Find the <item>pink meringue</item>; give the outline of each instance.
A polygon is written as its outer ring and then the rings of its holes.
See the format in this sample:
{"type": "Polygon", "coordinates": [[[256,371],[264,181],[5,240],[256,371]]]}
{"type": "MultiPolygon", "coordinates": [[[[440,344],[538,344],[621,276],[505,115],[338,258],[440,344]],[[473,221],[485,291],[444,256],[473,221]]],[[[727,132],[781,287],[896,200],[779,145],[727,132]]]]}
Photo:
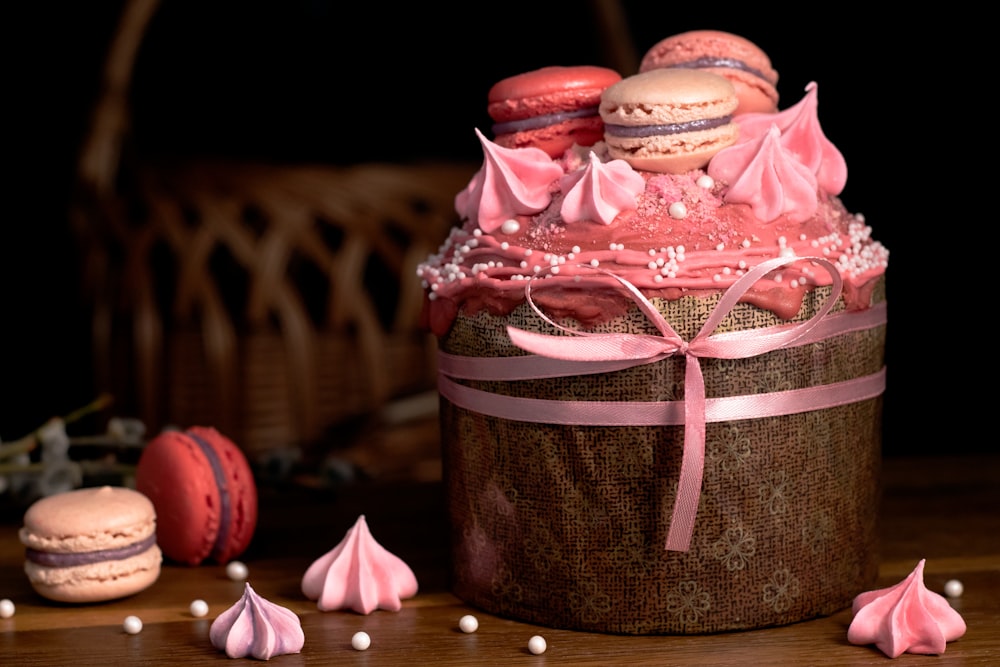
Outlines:
{"type": "Polygon", "coordinates": [[[545,209],[551,201],[550,184],[563,174],[562,167],[553,161],[545,151],[532,147],[513,149],[502,147],[490,141],[476,129],[484,151],[484,161],[482,167],[472,178],[466,188],[455,196],[455,210],[461,217],[475,220],[484,232],[493,232],[514,215],[530,215],[545,209]]]}
{"type": "Polygon", "coordinates": [[[370,532],[364,516],[361,515],[339,544],[333,549],[312,563],[302,578],[302,591],[308,599],[316,600],[319,610],[351,609],[366,615],[376,609],[395,611],[401,610],[401,600],[414,596],[418,589],[416,577],[408,565],[375,541],[370,532]]]}
{"type": "Polygon", "coordinates": [[[894,586],[860,594],[854,599],[852,610],[855,615],[848,630],[848,642],[861,645],[873,643],[889,657],[894,658],[905,652],[920,654],[940,654],[945,652],[946,643],[962,637],[966,630],[965,621],[943,596],[927,589],[923,582],[925,559],[921,559],[910,575],[894,586]]]}
{"type": "Polygon", "coordinates": [[[843,190],[847,179],[847,165],[843,156],[833,143],[828,140],[821,128],[818,118],[818,85],[811,81],[806,87],[806,94],[798,103],[779,113],[750,113],[739,116],[734,119],[739,127],[739,142],[750,141],[769,131],[771,124],[777,125],[781,133],[781,145],[793,155],[815,175],[819,187],[830,194],[837,195],[843,190]]]}
{"type": "Polygon", "coordinates": [[[749,204],[757,219],[768,222],[786,213],[790,222],[804,222],[813,216],[818,206],[817,187],[816,179],[812,172],[785,149],[780,142],[780,129],[775,125],[771,125],[767,132],[752,141],[739,143],[724,149],[715,155],[708,166],[708,174],[714,179],[727,182],[730,186],[724,195],[725,202],[749,204]]]}
{"type": "Polygon", "coordinates": [[[627,210],[636,210],[638,203],[638,196],[645,191],[645,179],[624,160],[617,159],[603,164],[592,150],[587,165],[581,169],[563,176],[559,184],[564,196],[560,212],[565,222],[570,223],[585,220],[595,220],[609,226],[620,212],[627,210]]]}
{"type": "Polygon", "coordinates": [[[209,635],[214,648],[224,650],[229,658],[253,658],[267,660],[274,656],[301,652],[304,642],[304,635],[298,616],[290,610],[270,602],[261,597],[246,582],[243,596],[239,601],[216,618],[211,625],[209,635]]]}

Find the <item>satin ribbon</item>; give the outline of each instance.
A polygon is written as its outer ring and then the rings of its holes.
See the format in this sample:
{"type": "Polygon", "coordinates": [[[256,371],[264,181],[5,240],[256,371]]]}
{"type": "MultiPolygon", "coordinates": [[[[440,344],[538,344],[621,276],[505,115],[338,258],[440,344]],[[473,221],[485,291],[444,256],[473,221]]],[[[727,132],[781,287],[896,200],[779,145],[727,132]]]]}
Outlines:
{"type": "MultiPolygon", "coordinates": [[[[478,396],[481,392],[447,380],[444,375],[481,378],[484,364],[501,371],[506,363],[512,368],[541,358],[553,360],[551,364],[534,365],[533,371],[521,378],[606,372],[661,360],[680,353],[685,357],[685,396],[681,418],[664,414],[665,405],[676,408],[678,402],[630,403],[625,425],[641,423],[683,423],[685,427],[683,453],[676,500],[666,542],[667,550],[684,551],[689,549],[702,488],[706,421],[751,418],[757,414],[776,415],[816,408],[817,395],[827,405],[840,405],[880,394],[884,387],[884,372],[838,384],[804,390],[706,400],[700,357],[734,359],[751,357],[847,331],[870,327],[885,321],[884,303],[862,322],[845,322],[843,313],[826,318],[842,292],[842,276],[827,259],[816,257],[782,257],[763,262],[739,278],[724,294],[696,336],[689,343],[676,333],[659,311],[633,284],[609,271],[594,268],[619,282],[657,329],[661,335],[580,332],[560,326],[541,311],[531,298],[532,280],[526,283],[525,292],[528,303],[543,320],[572,336],[554,336],[508,327],[508,334],[516,345],[539,356],[495,359],[455,357],[442,353],[441,382],[442,396],[467,404],[511,401],[522,404],[527,400],[536,406],[555,404],[563,418],[552,420],[550,411],[544,421],[555,423],[609,423],[608,405],[600,402],[535,401],[494,395],[478,396]],[[824,268],[832,278],[831,295],[809,320],[788,325],[713,334],[720,322],[726,317],[752,285],[769,272],[798,261],[810,261],[824,268]],[[637,411],[655,411],[645,418],[637,411]]],[[[515,408],[512,419],[527,417],[515,408]]]]}

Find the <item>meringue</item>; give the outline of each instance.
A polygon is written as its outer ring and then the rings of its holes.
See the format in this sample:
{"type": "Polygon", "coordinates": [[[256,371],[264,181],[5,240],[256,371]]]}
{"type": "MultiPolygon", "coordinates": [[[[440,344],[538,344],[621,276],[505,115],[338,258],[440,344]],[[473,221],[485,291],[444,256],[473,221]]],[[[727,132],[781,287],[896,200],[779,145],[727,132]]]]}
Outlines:
{"type": "Polygon", "coordinates": [[[377,609],[396,611],[401,609],[401,600],[414,596],[419,588],[416,578],[409,565],[374,541],[363,514],[336,547],[312,563],[303,576],[301,587],[304,595],[311,600],[316,600],[319,610],[349,609],[366,615],[377,609]]]}
{"type": "Polygon", "coordinates": [[[259,596],[252,588],[249,583],[245,583],[244,593],[240,600],[216,618],[210,627],[209,636],[214,648],[224,650],[229,658],[253,658],[267,660],[274,656],[301,652],[304,642],[304,634],[298,616],[289,609],[270,602],[259,596]]]}
{"type": "Polygon", "coordinates": [[[589,161],[584,168],[562,176],[560,180],[560,188],[564,195],[560,213],[563,219],[568,223],[586,220],[595,220],[609,226],[622,211],[637,209],[638,197],[645,189],[645,179],[624,160],[613,160],[604,164],[592,150],[589,155],[589,161]]]}
{"type": "Polygon", "coordinates": [[[926,588],[923,581],[925,559],[921,559],[910,575],[894,586],[860,594],[854,599],[852,610],[855,615],[848,630],[848,641],[853,644],[874,644],[892,659],[906,652],[920,654],[944,654],[946,643],[962,637],[966,630],[965,620],[952,608],[944,597],[926,588]]]}

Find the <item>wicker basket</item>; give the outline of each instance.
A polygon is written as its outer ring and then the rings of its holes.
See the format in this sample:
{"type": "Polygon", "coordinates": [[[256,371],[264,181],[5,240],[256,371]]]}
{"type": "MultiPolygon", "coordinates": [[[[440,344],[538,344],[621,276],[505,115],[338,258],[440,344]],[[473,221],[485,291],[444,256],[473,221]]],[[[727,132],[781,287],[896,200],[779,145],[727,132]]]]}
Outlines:
{"type": "Polygon", "coordinates": [[[158,3],[154,0],[133,0],[125,4],[120,26],[110,47],[102,90],[81,155],[73,220],[84,251],[84,286],[93,309],[94,366],[98,388],[116,396],[118,410],[132,410],[153,430],[169,425],[208,424],[228,433],[252,456],[279,448],[308,447],[325,440],[331,430],[350,418],[372,413],[388,400],[435,387],[434,341],[418,327],[421,290],[414,268],[436,247],[454,221],[453,199],[478,165],[436,164],[291,165],[195,162],[167,165],[122,160],[122,147],[129,135],[129,89],[135,57],[158,3]]]}

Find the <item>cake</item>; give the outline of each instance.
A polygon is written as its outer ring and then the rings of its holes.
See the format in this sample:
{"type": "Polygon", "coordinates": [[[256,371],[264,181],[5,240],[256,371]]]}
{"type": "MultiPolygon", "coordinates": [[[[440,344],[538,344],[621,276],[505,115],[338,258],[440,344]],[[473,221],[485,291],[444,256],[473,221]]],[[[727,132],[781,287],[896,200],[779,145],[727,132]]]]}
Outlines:
{"type": "MultiPolygon", "coordinates": [[[[497,615],[556,628],[623,634],[693,634],[784,625],[846,609],[877,577],[876,511],[879,491],[888,250],[875,239],[862,214],[849,211],[839,197],[847,181],[847,164],[819,123],[819,82],[811,82],[792,105],[748,100],[747,72],[765,75],[768,96],[778,78],[764,52],[728,32],[698,31],[652,47],[641,70],[608,82],[597,102],[604,137],[585,146],[577,142],[556,156],[527,142],[504,146],[473,127],[483,149],[483,164],[456,198],[458,220],[439,249],[416,269],[424,289],[423,324],[437,336],[443,466],[449,518],[452,589],[463,601],[497,615]],[[696,52],[711,43],[711,58],[696,52]]],[[[518,91],[521,76],[538,86],[539,72],[526,72],[495,84],[503,90],[518,91]]],[[[577,86],[573,67],[558,67],[547,72],[577,86]]]]}

